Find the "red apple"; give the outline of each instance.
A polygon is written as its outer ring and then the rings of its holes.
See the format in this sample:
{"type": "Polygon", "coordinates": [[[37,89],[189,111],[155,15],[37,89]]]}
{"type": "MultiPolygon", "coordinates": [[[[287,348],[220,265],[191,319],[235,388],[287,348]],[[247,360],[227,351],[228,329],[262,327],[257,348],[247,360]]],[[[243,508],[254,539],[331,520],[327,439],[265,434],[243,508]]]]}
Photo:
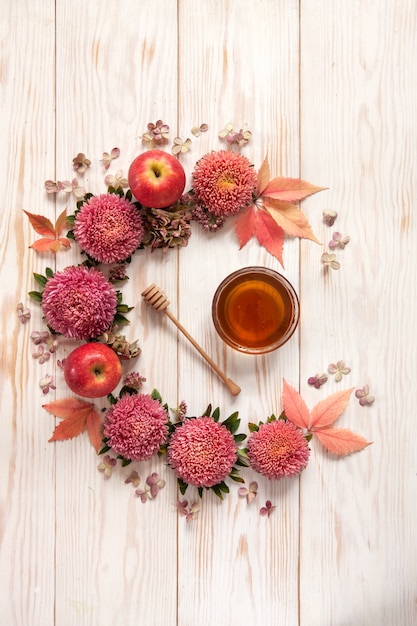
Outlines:
{"type": "Polygon", "coordinates": [[[172,155],[164,151],[155,149],[147,151],[136,157],[130,166],[128,174],[128,183],[133,195],[139,203],[146,207],[155,208],[165,208],[175,203],[181,196],[184,190],[186,182],[186,177],[184,169],[179,161],[172,155]]]}
{"type": "Polygon", "coordinates": [[[81,345],[73,350],[65,360],[64,365],[64,378],[69,388],[75,393],[83,397],[92,398],[96,398],[103,397],[112,392],[118,384],[122,375],[122,366],[120,360],[114,351],[107,345],[97,342],[90,342],[81,345]]]}

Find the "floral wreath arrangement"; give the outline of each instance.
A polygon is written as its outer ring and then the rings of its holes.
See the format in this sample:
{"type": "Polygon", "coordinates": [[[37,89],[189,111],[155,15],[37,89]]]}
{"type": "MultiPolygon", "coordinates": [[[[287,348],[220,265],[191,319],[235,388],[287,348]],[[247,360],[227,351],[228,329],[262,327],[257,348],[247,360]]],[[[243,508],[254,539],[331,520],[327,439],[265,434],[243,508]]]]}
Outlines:
{"type": "MultiPolygon", "coordinates": [[[[78,341],[77,345],[63,362],[57,361],[69,389],[77,395],[43,404],[46,411],[61,419],[49,441],[67,440],[87,431],[92,445],[102,459],[97,468],[108,479],[118,463],[123,467],[163,455],[177,478],[180,493],[184,495],[189,485],[197,488],[199,495],[210,488],[221,500],[229,491],[227,478],[244,484],[240,471],[244,466],[272,480],[299,475],[307,467],[310,452],[309,443],[314,436],[330,453],[342,456],[362,449],[371,443],[349,430],[334,428],[333,424],[346,407],[354,388],[332,394],[309,410],[299,393],[284,380],[283,384],[282,411],[278,418],[272,415],[264,422],[249,424],[249,435],[238,432],[240,421],[237,411],[221,422],[219,407],[213,410],[211,405],[199,416],[187,416],[186,402],[171,410],[157,390],[144,394],[142,387],[146,379],[135,371],[123,376],[123,362],[139,356],[141,351],[137,341],[129,342],[119,329],[130,322],[126,316],[132,308],[125,304],[117,284],[127,280],[127,269],[135,253],[144,249],[167,251],[188,245],[194,221],[207,231],[217,232],[229,218],[235,218],[235,229],[241,248],[254,236],[283,266],[282,253],[285,234],[318,242],[298,204],[304,198],[323,189],[300,179],[280,177],[271,179],[268,161],[264,160],[258,172],[240,150],[252,139],[249,131],[235,131],[229,124],[218,135],[227,142],[227,149],[210,152],[197,161],[193,170],[191,190],[185,191],[186,175],[178,157],[190,149],[191,140],[174,139],[170,155],[163,147],[169,142],[169,127],[160,120],[149,125],[141,140],[148,148],[131,162],[127,179],[121,169],[104,177],[108,192],[98,195],[88,194],[75,177],[72,181],[45,181],[46,193],[73,193],[77,200],[75,213],[69,217],[63,210],[54,226],[48,218],[25,211],[33,228],[42,237],[29,246],[39,252],[55,253],[77,242],[83,261],[56,272],[47,267],[44,275],[33,274],[39,289],[28,293],[40,305],[48,330],[32,332],[31,338],[36,347],[33,356],[43,364],[58,350],[59,336],[78,341]],[[98,411],[94,404],[80,398],[108,400],[108,407],[98,411]],[[118,395],[113,394],[121,381],[122,385],[118,395]],[[87,367],[95,373],[88,380],[87,367]]],[[[166,481],[155,472],[148,476],[142,490],[138,473],[134,468],[126,478],[142,502],[154,499],[166,481]]],[[[197,501],[178,500],[177,509],[188,521],[196,518],[199,508],[197,501]]],[[[81,177],[92,163],[82,152],[73,159],[74,168],[81,177]]],[[[242,488],[237,492],[250,503],[256,498],[258,484],[254,481],[242,488]]],[[[337,381],[350,372],[342,360],[327,368],[337,381]]],[[[371,405],[374,400],[366,385],[354,393],[362,406],[371,405]]],[[[350,239],[336,232],[329,244],[330,249],[345,247],[350,239]]],[[[106,171],[121,152],[115,147],[111,152],[103,154],[102,163],[106,171]]],[[[41,379],[40,386],[44,394],[56,388],[53,377],[48,374],[41,379]]],[[[341,267],[332,252],[321,256],[325,269],[341,267]]],[[[317,389],[327,381],[327,374],[318,374],[307,381],[317,389]]],[[[21,322],[28,322],[31,312],[20,303],[17,308],[21,322]]],[[[270,515],[276,507],[268,500],[260,510],[261,515],[270,515]]],[[[331,226],[336,218],[336,212],[324,212],[322,221],[331,226]]],[[[191,129],[196,137],[207,130],[207,124],[191,129]]]]}

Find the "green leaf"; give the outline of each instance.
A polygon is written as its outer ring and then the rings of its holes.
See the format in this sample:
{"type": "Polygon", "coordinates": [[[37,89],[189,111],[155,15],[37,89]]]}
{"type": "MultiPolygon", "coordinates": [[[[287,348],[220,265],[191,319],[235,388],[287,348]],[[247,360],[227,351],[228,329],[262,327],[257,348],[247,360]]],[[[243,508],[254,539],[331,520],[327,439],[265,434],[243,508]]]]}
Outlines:
{"type": "Polygon", "coordinates": [[[107,400],[109,401],[110,405],[114,405],[117,401],[117,400],[114,396],[114,395],[110,393],[110,394],[107,395],[107,400]]]}
{"type": "Polygon", "coordinates": [[[202,487],[198,487],[198,493],[200,498],[202,498],[203,494],[203,489],[202,487]]]}
{"type": "Polygon", "coordinates": [[[219,489],[224,493],[229,493],[230,491],[229,487],[227,485],[223,480],[222,482],[218,484],[219,489]]]}
{"type": "Polygon", "coordinates": [[[47,278],[46,277],[42,275],[37,273],[33,273],[34,278],[37,283],[42,287],[46,287],[45,286],[47,282],[47,278]]]}
{"type": "Polygon", "coordinates": [[[151,393],[151,395],[152,399],[157,400],[162,404],[163,404],[162,396],[161,395],[158,390],[154,388],[151,393]]]}
{"type": "Polygon", "coordinates": [[[231,473],[229,476],[230,476],[230,478],[236,482],[241,483],[245,483],[245,480],[238,474],[231,473]]]}
{"type": "Polygon", "coordinates": [[[122,313],[127,313],[131,311],[134,307],[129,307],[128,305],[124,304],[118,304],[116,308],[117,312],[122,313]]]}
{"type": "Polygon", "coordinates": [[[29,297],[35,301],[41,303],[42,301],[42,295],[40,292],[36,291],[31,291],[29,292],[28,293],[29,297]]]}
{"type": "Polygon", "coordinates": [[[116,314],[114,317],[114,324],[119,325],[126,325],[130,324],[130,321],[124,316],[118,313],[116,313],[116,314]]]}
{"type": "Polygon", "coordinates": [[[177,480],[179,488],[180,491],[182,495],[184,495],[188,486],[187,483],[186,483],[179,478],[177,480]]]}
{"type": "Polygon", "coordinates": [[[235,435],[234,434],[234,439],[236,443],[238,443],[244,441],[246,439],[247,435],[243,433],[235,435]]]}
{"type": "Polygon", "coordinates": [[[202,416],[210,416],[211,414],[212,406],[213,405],[209,404],[206,409],[204,413],[203,412],[202,416]]]}
{"type": "Polygon", "coordinates": [[[123,458],[121,463],[122,467],[125,467],[129,465],[132,461],[133,460],[129,459],[123,458]]]}
{"type": "Polygon", "coordinates": [[[111,450],[110,445],[109,447],[106,443],[100,450],[98,453],[98,455],[102,455],[111,450]]]}
{"type": "Polygon", "coordinates": [[[257,424],[253,423],[249,423],[248,426],[250,432],[255,432],[259,431],[259,426],[257,424]]]}
{"type": "Polygon", "coordinates": [[[219,497],[222,501],[223,499],[223,494],[219,486],[220,485],[213,485],[215,486],[211,487],[212,490],[218,498],[219,497]]]}
{"type": "Polygon", "coordinates": [[[220,410],[218,406],[214,411],[213,410],[212,416],[214,420],[214,421],[218,422],[220,417],[220,410]]]}
{"type": "Polygon", "coordinates": [[[47,267],[45,271],[46,276],[49,278],[53,278],[54,276],[54,272],[51,268],[47,267]]]}

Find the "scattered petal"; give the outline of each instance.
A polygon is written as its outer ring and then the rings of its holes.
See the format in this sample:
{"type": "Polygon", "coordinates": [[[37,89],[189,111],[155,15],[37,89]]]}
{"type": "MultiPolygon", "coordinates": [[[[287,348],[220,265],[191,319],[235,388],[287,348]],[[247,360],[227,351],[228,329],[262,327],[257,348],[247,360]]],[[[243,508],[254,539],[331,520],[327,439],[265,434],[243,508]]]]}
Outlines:
{"type": "Polygon", "coordinates": [[[165,480],[161,479],[158,474],[154,472],[148,478],[147,476],[145,489],[148,493],[148,497],[153,500],[157,495],[160,489],[164,487],[166,483],[165,480]]]}
{"type": "Polygon", "coordinates": [[[45,347],[42,345],[38,345],[37,351],[32,353],[33,358],[38,359],[39,364],[42,364],[48,361],[50,357],[50,352],[45,350],[45,347]]]}
{"type": "Polygon", "coordinates": [[[329,243],[329,249],[333,249],[337,248],[344,249],[347,244],[348,244],[350,240],[349,236],[344,237],[338,232],[334,232],[332,236],[332,240],[329,243]]]}
{"type": "Polygon", "coordinates": [[[255,499],[257,495],[258,484],[255,481],[250,483],[249,488],[241,487],[238,491],[238,495],[241,497],[246,497],[248,505],[252,503],[255,499]]]}
{"type": "Polygon", "coordinates": [[[168,125],[164,124],[162,120],[158,120],[155,124],[149,122],[147,126],[148,131],[142,135],[142,143],[150,147],[161,146],[167,144],[169,140],[169,133],[170,129],[168,125]]]}
{"type": "Polygon", "coordinates": [[[24,307],[22,303],[19,303],[16,309],[21,323],[23,324],[30,320],[31,314],[29,309],[24,307]]]}
{"type": "Polygon", "coordinates": [[[176,137],[173,141],[173,145],[171,149],[173,155],[174,154],[175,155],[184,153],[188,152],[189,149],[191,145],[191,139],[187,138],[184,142],[178,137],[176,137]]]}
{"type": "Polygon", "coordinates": [[[33,331],[30,337],[34,344],[38,345],[45,342],[48,338],[50,333],[47,331],[33,331]]]}
{"type": "Polygon", "coordinates": [[[132,484],[136,489],[139,485],[141,480],[136,470],[133,470],[125,480],[125,484],[132,484]]]}
{"type": "Polygon", "coordinates": [[[199,137],[201,133],[203,133],[207,131],[208,129],[208,125],[206,124],[202,124],[198,127],[196,126],[191,129],[191,132],[194,136],[199,137]]]}
{"type": "Polygon", "coordinates": [[[265,506],[260,509],[260,514],[261,516],[265,516],[265,515],[269,517],[273,511],[276,507],[275,505],[272,505],[271,501],[267,500],[265,504],[265,506]]]}
{"type": "Polygon", "coordinates": [[[340,268],[340,263],[338,262],[335,254],[323,253],[321,259],[322,262],[325,267],[325,268],[330,267],[336,270],[340,268]]]}
{"type": "Polygon", "coordinates": [[[365,385],[361,388],[363,389],[358,389],[355,391],[355,395],[359,400],[359,404],[362,406],[369,406],[373,404],[375,400],[374,396],[370,395],[369,390],[369,385],[365,385]]]}
{"type": "Polygon", "coordinates": [[[105,455],[102,462],[96,467],[99,471],[104,473],[104,475],[105,479],[109,479],[111,477],[113,469],[116,465],[117,461],[116,459],[109,456],[110,455],[105,455]]]}
{"type": "Polygon", "coordinates": [[[334,223],[337,217],[337,212],[332,210],[324,210],[323,213],[323,221],[327,226],[331,227],[334,223]]]}
{"type": "Polygon", "coordinates": [[[105,169],[106,170],[108,170],[110,166],[112,161],[120,156],[120,149],[116,147],[112,149],[110,153],[107,152],[103,152],[103,155],[101,161],[102,162],[105,169]]]}
{"type": "Polygon", "coordinates": [[[62,190],[63,190],[63,183],[59,181],[46,180],[44,184],[45,186],[46,192],[49,194],[53,193],[57,193],[62,190]]]}
{"type": "Polygon", "coordinates": [[[123,188],[127,188],[129,184],[127,179],[124,175],[123,170],[118,170],[114,175],[110,174],[106,175],[105,180],[106,185],[115,189],[123,188]]]}
{"type": "Polygon", "coordinates": [[[327,382],[328,378],[327,374],[321,373],[323,374],[316,374],[316,375],[309,378],[308,379],[308,384],[318,389],[324,384],[327,382]]]}
{"type": "Polygon", "coordinates": [[[200,506],[197,502],[193,502],[190,506],[186,516],[186,521],[188,522],[192,521],[196,519],[199,511],[200,511],[200,506]]]}
{"type": "Polygon", "coordinates": [[[186,516],[188,512],[188,501],[186,500],[182,500],[184,501],[177,500],[176,504],[175,505],[179,514],[183,516],[186,516]]]}
{"type": "Polygon", "coordinates": [[[332,375],[335,375],[335,381],[339,383],[342,379],[343,375],[345,375],[349,374],[351,370],[350,368],[345,366],[345,362],[343,360],[339,360],[336,364],[334,363],[329,364],[328,369],[328,373],[332,375]]]}
{"type": "Polygon", "coordinates": [[[46,374],[45,376],[40,379],[39,384],[40,388],[41,388],[43,393],[46,394],[51,390],[55,390],[56,388],[53,376],[49,374],[46,374]]]}

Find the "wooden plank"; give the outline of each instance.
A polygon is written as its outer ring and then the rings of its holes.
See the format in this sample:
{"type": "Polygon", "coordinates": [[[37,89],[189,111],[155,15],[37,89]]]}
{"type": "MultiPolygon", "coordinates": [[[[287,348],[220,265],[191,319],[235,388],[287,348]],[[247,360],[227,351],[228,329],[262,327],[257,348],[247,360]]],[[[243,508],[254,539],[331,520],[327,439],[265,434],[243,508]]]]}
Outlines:
{"type": "Polygon", "coordinates": [[[33,287],[32,271],[40,271],[43,262],[27,246],[37,238],[22,210],[53,215],[53,204],[45,207],[43,183],[45,167],[53,167],[54,151],[54,92],[49,87],[54,82],[54,3],[47,1],[4,3],[0,19],[0,59],[2,130],[0,153],[3,166],[3,197],[0,224],[1,249],[0,277],[3,288],[1,322],[2,331],[1,384],[2,421],[0,447],[0,608],[3,623],[12,626],[23,624],[53,624],[55,501],[54,449],[46,444],[50,432],[41,405],[44,400],[39,384],[39,379],[51,370],[48,363],[41,365],[31,355],[35,347],[30,340],[30,333],[41,328],[39,307],[31,302],[27,294],[33,287]],[[20,324],[16,309],[19,302],[31,310],[31,319],[24,325],[20,324]]]}
{"type": "MultiPolygon", "coordinates": [[[[181,138],[193,138],[191,151],[181,157],[190,178],[195,161],[210,150],[225,149],[217,134],[229,121],[237,129],[251,129],[254,139],[241,150],[258,169],[267,155],[274,175],[298,176],[298,2],[260,1],[222,3],[211,1],[200,3],[182,0],[180,4],[179,25],[180,32],[179,125],[181,138]],[[208,123],[209,131],[195,140],[190,133],[191,126],[208,123]]],[[[244,620],[253,623],[296,624],[298,619],[298,480],[276,484],[245,470],[245,481],[257,480],[259,484],[258,501],[250,507],[237,494],[238,485],[233,484],[224,504],[209,493],[204,493],[198,520],[189,524],[179,520],[179,574],[178,623],[182,626],[221,623],[235,626],[244,620]],[[269,520],[260,516],[259,510],[268,498],[278,507],[269,520]]],[[[298,243],[285,243],[285,270],[252,240],[241,252],[230,221],[217,235],[204,233],[196,224],[188,247],[180,254],[180,318],[183,324],[222,368],[242,389],[241,394],[234,399],[216,376],[179,338],[179,396],[187,401],[190,415],[200,415],[209,403],[220,407],[222,420],[235,410],[240,412],[242,432],[247,432],[248,421],[264,420],[272,413],[279,413],[282,376],[298,383],[298,359],[297,336],[278,352],[258,357],[239,354],[224,346],[216,334],[211,319],[211,303],[216,287],[227,274],[241,267],[252,265],[265,265],[284,272],[298,288],[298,243]]],[[[195,487],[186,491],[188,501],[198,500],[195,487]]]]}
{"type": "Polygon", "coordinates": [[[301,175],[331,189],[308,201],[309,212],[317,224],[323,209],[335,209],[339,215],[332,229],[321,226],[319,236],[326,245],[335,229],[352,238],[347,248],[337,251],[341,269],[324,273],[320,262],[321,250],[311,244],[302,245],[302,261],[301,388],[310,407],[321,398],[341,388],[369,386],[376,400],[372,407],[361,407],[354,397],[337,425],[351,428],[374,442],[369,449],[339,462],[315,446],[311,465],[302,477],[301,502],[300,604],[302,625],[319,626],[326,624],[415,624],[417,619],[415,596],[417,573],[415,559],[415,456],[416,422],[410,418],[415,412],[416,395],[410,367],[416,355],[416,252],[416,224],[412,217],[417,191],[415,170],[416,92],[417,12],[415,2],[387,0],[381,3],[355,1],[344,6],[328,1],[301,2],[301,175]],[[344,359],[352,372],[338,384],[332,379],[318,391],[307,386],[307,378],[338,359],[344,359]]]}
{"type": "MultiPolygon", "coordinates": [[[[58,483],[56,568],[57,588],[56,622],[71,625],[110,623],[174,624],[176,619],[176,511],[170,494],[176,482],[161,462],[133,464],[122,470],[120,466],[108,482],[97,470],[98,462],[85,438],[59,445],[57,460],[58,483]],[[123,483],[133,468],[141,475],[141,487],[150,471],[158,471],[167,481],[167,486],[156,502],[141,503],[131,486],[123,483]]],[[[117,3],[58,2],[57,8],[57,177],[71,178],[71,160],[80,150],[92,159],[92,165],[83,178],[84,186],[93,193],[105,192],[102,153],[116,146],[121,150],[120,158],[112,164],[109,173],[121,169],[126,173],[132,159],[142,151],[141,136],[147,129],[147,124],[169,113],[174,125],[176,121],[177,71],[177,5],[171,0],[138,3],[125,0],[117,3]]],[[[150,393],[155,385],[174,407],[176,400],[176,348],[169,348],[162,320],[142,303],[140,294],[150,282],[176,284],[177,268],[176,253],[165,256],[147,251],[135,254],[128,270],[130,280],[122,289],[125,302],[136,307],[129,315],[132,324],[122,332],[132,341],[138,337],[143,352],[137,362],[125,364],[126,370],[139,370],[147,379],[144,391],[150,393]]],[[[73,251],[59,258],[60,267],[80,259],[73,251]]],[[[68,395],[61,378],[56,396],[68,395]]],[[[75,201],[68,201],[69,213],[75,210],[75,201]]],[[[171,296],[175,308],[175,291],[171,296]]]]}

